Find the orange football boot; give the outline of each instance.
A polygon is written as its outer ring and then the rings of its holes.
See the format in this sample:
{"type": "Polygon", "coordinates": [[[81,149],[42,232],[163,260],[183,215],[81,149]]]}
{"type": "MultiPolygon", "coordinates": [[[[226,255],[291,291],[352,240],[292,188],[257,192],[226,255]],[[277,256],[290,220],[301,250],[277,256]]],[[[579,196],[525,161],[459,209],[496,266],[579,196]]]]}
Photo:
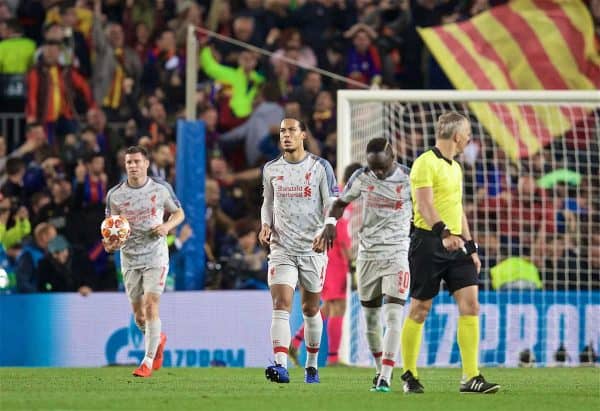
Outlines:
{"type": "Polygon", "coordinates": [[[138,377],[146,378],[151,376],[152,374],[152,369],[151,369],[144,363],[142,363],[137,369],[133,371],[132,375],[138,377]]]}
{"type": "Polygon", "coordinates": [[[166,334],[165,334],[161,332],[160,337],[160,341],[153,361],[152,370],[159,370],[162,366],[164,357],[163,354],[164,349],[166,344],[167,338],[166,334]]]}

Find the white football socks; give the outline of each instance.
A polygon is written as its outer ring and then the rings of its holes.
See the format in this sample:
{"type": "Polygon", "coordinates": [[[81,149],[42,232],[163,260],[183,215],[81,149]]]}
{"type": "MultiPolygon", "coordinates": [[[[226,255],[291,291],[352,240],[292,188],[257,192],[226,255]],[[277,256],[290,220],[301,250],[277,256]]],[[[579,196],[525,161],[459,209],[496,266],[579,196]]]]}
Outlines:
{"type": "Polygon", "coordinates": [[[307,351],[306,368],[311,367],[318,368],[318,356],[320,345],[323,328],[323,319],[321,313],[317,312],[316,316],[310,317],[303,315],[305,328],[304,331],[305,343],[307,351]]]}
{"type": "Polygon", "coordinates": [[[377,373],[381,373],[382,363],[382,340],[383,328],[381,322],[381,307],[366,307],[362,307],[366,322],[366,336],[369,348],[374,357],[377,373]]]}
{"type": "Polygon", "coordinates": [[[288,352],[291,340],[291,334],[289,320],[289,312],[282,310],[273,310],[272,315],[271,334],[271,338],[273,346],[273,350],[275,359],[275,363],[287,368],[288,362],[288,352]]]}
{"type": "Polygon", "coordinates": [[[391,376],[395,363],[396,356],[399,349],[401,333],[402,305],[394,303],[386,303],[383,308],[385,320],[386,328],[383,340],[383,351],[381,377],[391,384],[391,376]]]}
{"type": "Polygon", "coordinates": [[[143,361],[151,370],[152,364],[160,341],[160,337],[162,324],[160,319],[150,321],[146,321],[146,331],[145,335],[146,343],[146,350],[145,357],[143,361]]]}

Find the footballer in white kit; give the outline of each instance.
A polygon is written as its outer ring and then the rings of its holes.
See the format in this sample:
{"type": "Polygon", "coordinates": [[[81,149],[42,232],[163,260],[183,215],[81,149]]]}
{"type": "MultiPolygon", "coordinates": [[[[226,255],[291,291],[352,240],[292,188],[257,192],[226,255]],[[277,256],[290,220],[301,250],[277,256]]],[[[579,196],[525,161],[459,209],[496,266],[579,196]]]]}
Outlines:
{"type": "Polygon", "coordinates": [[[266,369],[266,379],[279,383],[289,383],[287,368],[288,349],[291,341],[289,318],[293,294],[298,283],[301,287],[307,354],[305,383],[318,383],[317,359],[323,324],[320,312],[320,296],[325,275],[327,259],[324,247],[313,249],[315,236],[323,229],[326,209],[338,192],[336,180],[331,166],[328,161],[305,151],[303,145],[306,135],[306,128],[303,122],[286,117],[281,123],[280,139],[284,154],[280,157],[266,164],[263,170],[263,204],[261,210],[262,227],[259,237],[260,244],[270,247],[268,273],[268,281],[273,301],[272,323],[271,332],[275,364],[266,369]]]}
{"type": "MultiPolygon", "coordinates": [[[[357,262],[357,281],[358,291],[367,326],[367,341],[376,363],[376,374],[371,390],[385,392],[390,390],[391,376],[399,346],[401,329],[402,307],[407,300],[410,287],[410,279],[408,259],[409,237],[412,211],[409,169],[397,163],[391,146],[385,138],[376,138],[369,141],[367,148],[367,166],[358,170],[352,175],[339,198],[334,202],[329,213],[329,218],[339,219],[345,207],[354,200],[361,198],[362,222],[359,232],[359,244],[357,262]],[[382,340],[383,328],[381,322],[382,302],[386,329],[382,340]]],[[[320,236],[330,247],[335,236],[335,220],[328,220],[326,227],[320,236]]]]}
{"type": "Polygon", "coordinates": [[[183,210],[170,185],[164,181],[147,175],[149,163],[147,150],[139,145],[127,148],[125,156],[125,166],[128,178],[107,192],[106,205],[106,215],[121,215],[128,219],[131,229],[131,235],[123,243],[119,240],[103,240],[106,251],[111,252],[121,249],[121,265],[126,292],[131,304],[135,322],[145,336],[145,356],[140,365],[132,374],[138,377],[150,377],[153,371],[161,368],[163,360],[163,352],[167,337],[162,331],[162,325],[159,315],[160,296],[164,290],[169,263],[169,257],[166,237],[169,231],[179,225],[185,218],[183,210]],[[171,213],[167,222],[163,219],[165,211],[171,213]]]}

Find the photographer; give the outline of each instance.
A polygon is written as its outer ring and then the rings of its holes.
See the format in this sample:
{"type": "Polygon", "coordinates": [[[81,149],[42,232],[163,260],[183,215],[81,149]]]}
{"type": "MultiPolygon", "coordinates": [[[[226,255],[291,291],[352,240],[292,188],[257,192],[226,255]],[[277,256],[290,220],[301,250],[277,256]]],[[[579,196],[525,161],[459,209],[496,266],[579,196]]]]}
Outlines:
{"type": "Polygon", "coordinates": [[[257,241],[258,229],[256,221],[246,218],[237,222],[234,229],[235,237],[228,237],[223,246],[220,254],[219,263],[214,265],[213,275],[219,284],[218,288],[227,289],[268,289],[266,280],[267,274],[267,263],[265,251],[259,246],[257,241]]]}

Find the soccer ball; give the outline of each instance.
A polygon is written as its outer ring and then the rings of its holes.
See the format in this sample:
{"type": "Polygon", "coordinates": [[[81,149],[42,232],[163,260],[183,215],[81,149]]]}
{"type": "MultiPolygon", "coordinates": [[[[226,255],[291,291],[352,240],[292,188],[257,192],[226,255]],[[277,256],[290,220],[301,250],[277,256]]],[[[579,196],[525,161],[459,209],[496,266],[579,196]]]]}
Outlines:
{"type": "Polygon", "coordinates": [[[124,216],[118,215],[111,215],[104,219],[101,225],[101,234],[104,240],[112,242],[118,240],[123,243],[129,236],[131,231],[130,226],[128,220],[124,216]]]}

